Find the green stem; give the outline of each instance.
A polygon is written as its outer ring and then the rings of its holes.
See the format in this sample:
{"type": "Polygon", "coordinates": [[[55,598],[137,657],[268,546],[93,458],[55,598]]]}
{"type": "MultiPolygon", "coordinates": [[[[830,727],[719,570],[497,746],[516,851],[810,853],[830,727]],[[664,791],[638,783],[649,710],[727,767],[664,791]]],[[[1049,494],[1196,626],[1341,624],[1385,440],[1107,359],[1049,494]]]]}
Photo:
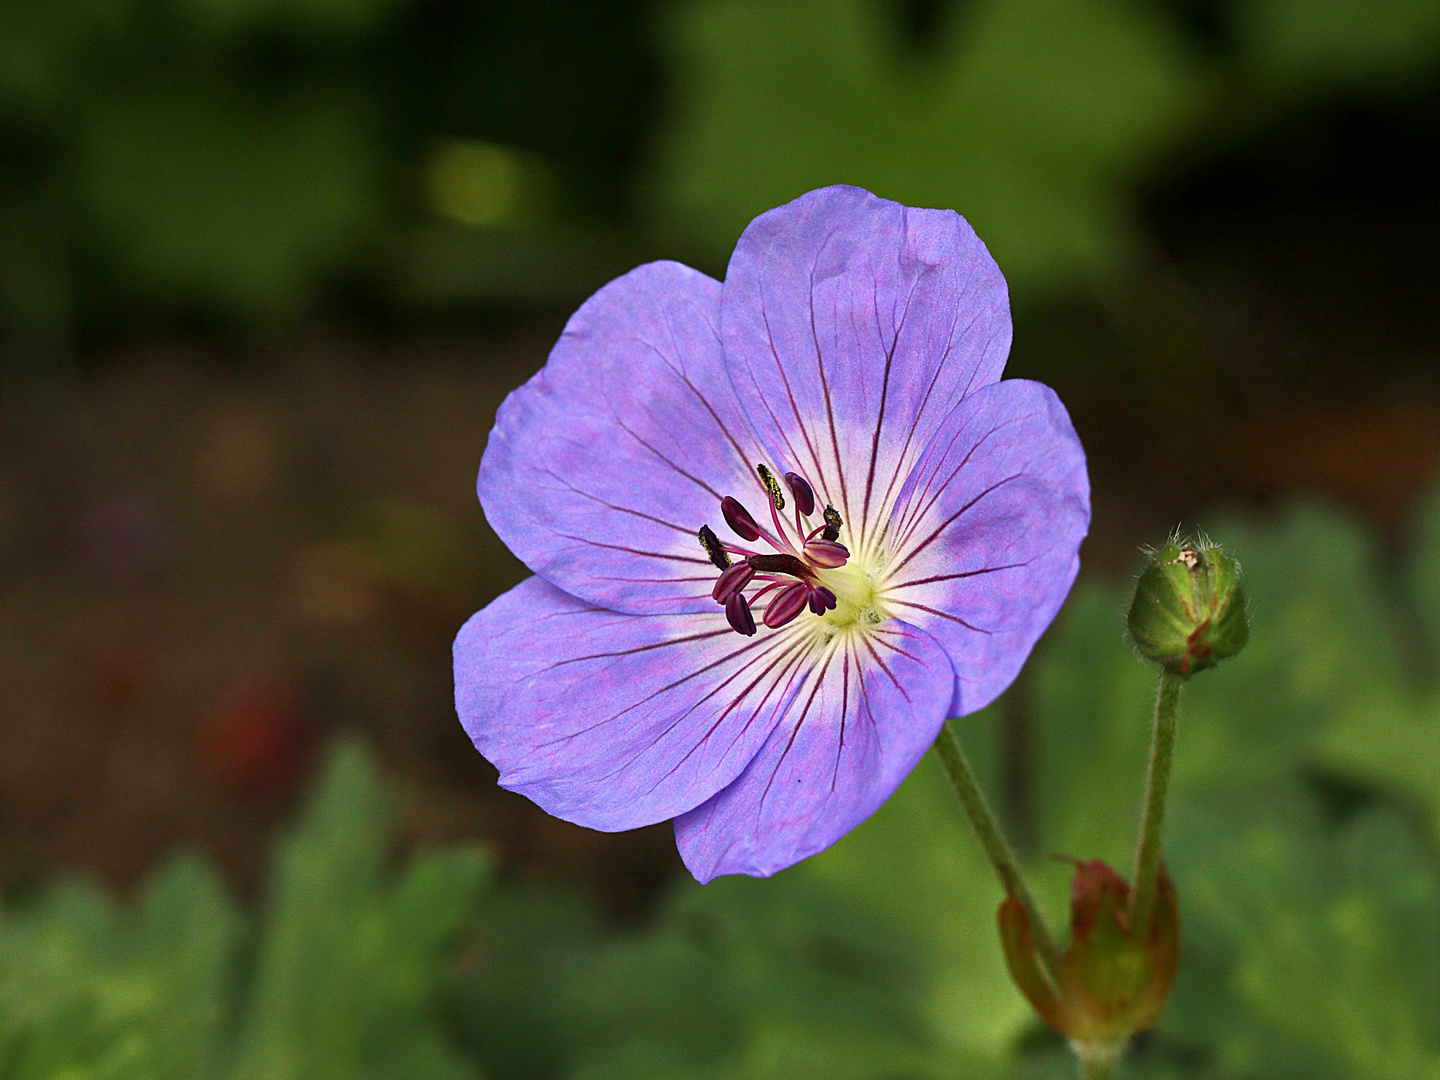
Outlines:
{"type": "Polygon", "coordinates": [[[1154,727],[1145,798],[1127,925],[1142,934],[1149,925],[1157,895],[1166,804],[1179,716],[1179,704],[1183,678],[1168,671],[1162,671],[1155,706],[1154,727]]]}
{"type": "Polygon", "coordinates": [[[957,737],[947,721],[937,738],[935,747],[974,830],[1005,891],[1020,902],[1028,918],[1037,951],[1053,984],[1059,987],[1059,952],[1022,875],[1017,859],[988,803],[957,737]]]}
{"type": "Polygon", "coordinates": [[[1117,1075],[1118,1066],[1124,1047],[1123,1043],[1077,1043],[1071,1043],[1079,1062],[1081,1080],[1110,1080],[1117,1075]]]}

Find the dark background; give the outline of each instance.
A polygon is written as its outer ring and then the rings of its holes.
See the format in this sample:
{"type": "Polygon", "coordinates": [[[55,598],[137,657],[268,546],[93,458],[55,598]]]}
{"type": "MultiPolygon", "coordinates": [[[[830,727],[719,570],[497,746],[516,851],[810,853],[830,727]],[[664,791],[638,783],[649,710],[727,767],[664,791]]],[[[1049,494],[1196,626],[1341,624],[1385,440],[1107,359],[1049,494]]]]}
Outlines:
{"type": "MultiPolygon", "coordinates": [[[[892,0],[621,2],[586,0],[2,0],[0,31],[0,882],[16,894],[64,869],[128,887],[177,844],[200,844],[244,894],[257,890],[273,829],[288,817],[330,731],[360,728],[401,783],[410,840],[489,839],[510,874],[586,888],[615,919],[637,920],[679,868],[667,826],[607,837],[556,822],[502,791],[457,727],[450,704],[449,641],[464,618],[523,574],[483,524],[472,481],[496,405],[540,364],[571,309],[600,283],[647,258],[676,257],[716,274],[748,217],[821,184],[850,181],[910,204],[955,207],[973,222],[1010,278],[1017,331],[1009,374],[1050,382],[1069,406],[1091,458],[1096,514],[1084,574],[1115,577],[1135,571],[1138,547],[1222,504],[1267,507],[1300,490],[1324,493],[1368,520],[1391,551],[1440,461],[1440,5],[1282,0],[892,0]]],[[[1005,776],[1023,806],[1027,749],[1017,735],[1005,776]]]]}

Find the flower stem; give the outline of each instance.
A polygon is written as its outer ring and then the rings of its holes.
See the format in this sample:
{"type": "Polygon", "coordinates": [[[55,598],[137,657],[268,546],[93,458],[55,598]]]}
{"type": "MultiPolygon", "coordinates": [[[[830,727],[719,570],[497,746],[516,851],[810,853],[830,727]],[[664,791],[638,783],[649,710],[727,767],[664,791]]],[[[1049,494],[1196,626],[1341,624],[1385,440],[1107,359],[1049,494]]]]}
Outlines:
{"type": "Polygon", "coordinates": [[[983,793],[957,736],[947,721],[937,738],[935,748],[974,830],[1006,893],[1020,902],[1029,922],[1036,949],[1052,982],[1057,987],[1061,985],[1059,974],[1059,952],[1022,875],[1017,859],[983,793]]]}
{"type": "Polygon", "coordinates": [[[1116,1075],[1124,1044],[1120,1043],[1082,1043],[1076,1042],[1071,1044],[1079,1062],[1081,1080],[1112,1080],[1116,1075]]]}
{"type": "Polygon", "coordinates": [[[1156,699],[1153,735],[1134,878],[1127,921],[1130,927],[1141,933],[1148,927],[1157,896],[1166,803],[1179,715],[1179,703],[1183,678],[1162,670],[1156,699]]]}

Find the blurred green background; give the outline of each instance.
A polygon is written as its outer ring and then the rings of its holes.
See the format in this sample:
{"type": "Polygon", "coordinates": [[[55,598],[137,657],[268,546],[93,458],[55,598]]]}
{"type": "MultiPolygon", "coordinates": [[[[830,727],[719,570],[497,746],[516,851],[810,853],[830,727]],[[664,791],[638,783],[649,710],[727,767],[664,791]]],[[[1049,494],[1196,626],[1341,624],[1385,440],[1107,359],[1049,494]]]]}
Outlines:
{"type": "Polygon", "coordinates": [[[1152,685],[1119,634],[1138,545],[1197,524],[1234,549],[1249,573],[1255,633],[1244,657],[1196,680],[1181,735],[1169,854],[1187,936],[1173,1004],[1128,1064],[1134,1077],[1440,1079],[1440,237],[1440,1],[1389,0],[0,0],[0,891],[0,1080],[388,1078],[1052,1078],[1073,1068],[1005,980],[992,924],[999,895],[931,759],[874,820],[826,854],[768,881],[687,882],[666,826],[609,837],[559,823],[498,788],[452,716],[447,649],[461,620],[524,574],[483,524],[473,474],[497,403],[541,364],[568,312],[600,283],[647,258],[679,258],[717,275],[750,216],[835,181],[968,216],[1012,285],[1017,339],[1009,373],[1051,382],[1070,408],[1091,458],[1096,514],[1077,591],[1017,685],[992,710],[959,723],[1058,921],[1067,877],[1051,853],[1129,863],[1152,685]]]}

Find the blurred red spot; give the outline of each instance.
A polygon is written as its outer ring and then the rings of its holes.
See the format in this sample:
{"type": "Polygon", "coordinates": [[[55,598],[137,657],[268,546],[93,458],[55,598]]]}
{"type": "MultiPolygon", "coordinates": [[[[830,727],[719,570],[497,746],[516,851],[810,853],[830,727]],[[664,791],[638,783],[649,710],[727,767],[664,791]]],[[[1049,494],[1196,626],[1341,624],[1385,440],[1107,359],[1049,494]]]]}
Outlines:
{"type": "Polygon", "coordinates": [[[308,742],[305,720],[299,692],[289,679],[273,677],[243,679],[226,690],[202,725],[199,750],[207,772],[216,783],[233,790],[257,794],[287,788],[297,783],[303,774],[308,742]]]}

